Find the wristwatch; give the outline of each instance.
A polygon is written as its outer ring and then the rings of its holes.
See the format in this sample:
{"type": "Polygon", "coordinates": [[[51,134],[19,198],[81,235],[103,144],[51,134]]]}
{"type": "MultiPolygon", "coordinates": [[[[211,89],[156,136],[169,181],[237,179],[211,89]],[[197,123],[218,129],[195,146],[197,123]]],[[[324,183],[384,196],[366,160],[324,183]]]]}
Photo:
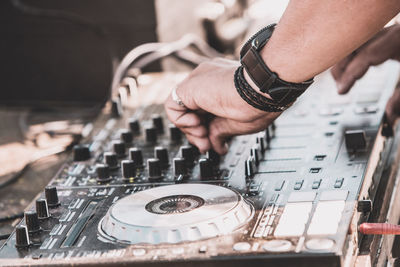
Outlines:
{"type": "Polygon", "coordinates": [[[272,24],[262,29],[255,34],[245,43],[240,52],[240,61],[243,66],[254,83],[257,85],[261,92],[269,94],[269,95],[275,103],[281,106],[287,106],[294,102],[313,82],[313,79],[308,80],[300,83],[294,83],[285,81],[279,78],[277,74],[271,71],[263,60],[259,53],[271,37],[276,25],[277,24],[272,24]]]}

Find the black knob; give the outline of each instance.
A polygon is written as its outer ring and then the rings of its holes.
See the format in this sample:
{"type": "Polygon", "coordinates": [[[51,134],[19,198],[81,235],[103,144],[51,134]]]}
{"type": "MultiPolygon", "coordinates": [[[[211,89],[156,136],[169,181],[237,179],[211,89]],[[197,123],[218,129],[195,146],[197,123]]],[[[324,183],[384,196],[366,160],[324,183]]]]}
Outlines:
{"type": "Polygon", "coordinates": [[[129,149],[130,160],[131,158],[132,162],[133,160],[136,167],[140,167],[143,166],[143,159],[142,150],[136,147],[129,149]]]}
{"type": "Polygon", "coordinates": [[[258,146],[257,145],[253,147],[250,151],[250,155],[254,157],[255,164],[258,166],[260,162],[261,158],[261,152],[258,146]]]}
{"type": "Polygon", "coordinates": [[[134,161],[130,160],[123,160],[121,163],[122,174],[123,178],[127,179],[134,178],[136,175],[136,167],[134,161]]]}
{"type": "Polygon", "coordinates": [[[200,173],[200,177],[201,179],[205,179],[210,178],[214,176],[213,171],[212,164],[211,166],[211,161],[208,159],[200,159],[199,161],[200,173]]]}
{"type": "Polygon", "coordinates": [[[169,161],[168,150],[166,148],[162,147],[155,147],[154,152],[154,157],[159,159],[162,167],[165,167],[169,165],[169,161]]]}
{"type": "Polygon", "coordinates": [[[275,131],[276,127],[274,123],[270,124],[266,129],[265,134],[265,139],[267,144],[269,144],[271,140],[271,139],[275,137],[275,131]]]}
{"type": "Polygon", "coordinates": [[[366,148],[367,144],[366,143],[366,135],[364,130],[349,130],[345,132],[345,141],[346,147],[349,152],[354,152],[358,150],[362,150],[366,148]]]}
{"type": "Polygon", "coordinates": [[[145,138],[147,143],[152,144],[156,143],[157,141],[157,133],[156,128],[152,127],[149,127],[145,128],[145,138]]]}
{"type": "Polygon", "coordinates": [[[220,162],[220,155],[213,150],[209,150],[206,155],[207,157],[210,161],[213,166],[215,166],[219,164],[220,162]]]}
{"type": "Polygon", "coordinates": [[[18,248],[28,247],[30,244],[29,237],[27,229],[27,227],[21,225],[16,227],[16,242],[15,246],[18,248]]]}
{"type": "Polygon", "coordinates": [[[39,231],[40,229],[39,220],[36,211],[28,211],[24,213],[25,221],[25,223],[27,227],[29,233],[33,233],[39,231]]]}
{"type": "Polygon", "coordinates": [[[73,157],[74,161],[85,161],[91,158],[90,150],[88,145],[84,145],[80,144],[81,145],[75,145],[73,148],[73,157]]]}
{"type": "Polygon", "coordinates": [[[249,156],[249,157],[245,162],[245,176],[248,178],[252,177],[255,173],[256,171],[256,167],[255,160],[253,156],[249,156]]]}
{"type": "Polygon", "coordinates": [[[156,179],[161,178],[161,167],[160,160],[156,158],[151,158],[153,159],[148,159],[147,162],[148,169],[149,179],[156,179]]]}
{"type": "Polygon", "coordinates": [[[193,165],[195,157],[194,154],[193,147],[189,145],[185,145],[180,147],[180,153],[182,158],[184,158],[187,166],[190,167],[193,165]]]}
{"type": "Polygon", "coordinates": [[[55,186],[47,186],[45,189],[45,196],[47,201],[48,207],[53,208],[51,207],[55,207],[61,204],[59,202],[57,190],[55,186]]]}
{"type": "Polygon", "coordinates": [[[186,163],[184,158],[174,158],[173,161],[174,176],[177,177],[181,176],[186,176],[187,174],[187,170],[186,163]]]}
{"type": "Polygon", "coordinates": [[[266,149],[265,142],[264,138],[262,137],[258,137],[257,136],[256,141],[260,149],[260,151],[263,155],[264,154],[266,149]]]}
{"type": "Polygon", "coordinates": [[[357,211],[360,212],[367,213],[372,211],[372,202],[373,201],[365,199],[367,200],[359,200],[357,206],[357,211]]]}
{"type": "Polygon", "coordinates": [[[98,182],[107,182],[111,180],[111,178],[109,170],[109,166],[105,164],[97,164],[96,166],[96,170],[97,178],[96,178],[98,182]]]}
{"type": "Polygon", "coordinates": [[[110,101],[112,102],[111,111],[111,116],[115,118],[121,117],[123,113],[122,107],[121,103],[119,99],[118,99],[110,101]]]}
{"type": "Polygon", "coordinates": [[[39,219],[45,219],[49,217],[49,213],[47,203],[48,202],[44,199],[40,199],[36,200],[36,211],[39,219]]]}
{"type": "Polygon", "coordinates": [[[120,141],[113,141],[113,149],[118,158],[120,158],[124,157],[126,152],[126,148],[124,142],[120,141]]]}
{"type": "Polygon", "coordinates": [[[112,152],[105,152],[104,155],[104,164],[106,164],[108,165],[110,169],[114,169],[118,167],[118,159],[116,154],[112,152]]]}
{"type": "Polygon", "coordinates": [[[171,125],[169,126],[170,136],[170,140],[175,143],[177,143],[181,141],[182,137],[182,133],[179,128],[178,129],[175,125],[171,125]]]}
{"type": "Polygon", "coordinates": [[[134,118],[131,118],[128,123],[130,129],[133,134],[139,134],[140,132],[140,124],[138,120],[134,118]]]}
{"type": "Polygon", "coordinates": [[[159,134],[163,134],[164,132],[164,128],[163,119],[160,115],[156,114],[153,114],[152,117],[153,124],[156,129],[158,135],[159,134]]]}
{"type": "Polygon", "coordinates": [[[133,140],[133,133],[129,130],[125,129],[120,131],[120,135],[121,141],[127,144],[131,144],[133,140]]]}

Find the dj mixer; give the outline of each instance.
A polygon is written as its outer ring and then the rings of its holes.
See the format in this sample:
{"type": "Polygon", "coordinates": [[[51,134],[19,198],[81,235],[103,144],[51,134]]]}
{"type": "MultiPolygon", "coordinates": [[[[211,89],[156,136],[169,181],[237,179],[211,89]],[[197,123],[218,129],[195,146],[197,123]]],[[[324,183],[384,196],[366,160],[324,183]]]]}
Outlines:
{"type": "Polygon", "coordinates": [[[224,157],[210,151],[203,155],[187,141],[178,128],[168,124],[161,101],[177,79],[171,78],[170,84],[156,79],[149,80],[147,76],[139,77],[139,89],[155,95],[159,103],[152,104],[132,92],[125,100],[128,104],[121,111],[117,102],[106,107],[97,120],[90,125],[91,131],[81,144],[74,147],[72,155],[43,191],[26,210],[24,218],[0,250],[0,265],[5,266],[211,266],[242,266],[247,263],[256,266],[353,266],[363,237],[358,233],[357,226],[369,218],[384,164],[387,160],[391,144],[383,118],[386,103],[396,84],[399,69],[396,64],[389,62],[368,72],[348,95],[338,97],[332,77],[324,73],[307,92],[288,110],[266,129],[258,133],[234,137],[229,143],[229,151],[224,157]],[[130,105],[130,101],[141,104],[130,105]]]}

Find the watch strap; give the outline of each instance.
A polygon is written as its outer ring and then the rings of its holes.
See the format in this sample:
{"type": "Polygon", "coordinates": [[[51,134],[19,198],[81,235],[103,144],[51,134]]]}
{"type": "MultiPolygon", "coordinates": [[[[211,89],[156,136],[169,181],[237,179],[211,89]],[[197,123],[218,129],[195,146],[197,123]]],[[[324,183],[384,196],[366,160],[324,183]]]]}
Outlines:
{"type": "Polygon", "coordinates": [[[252,80],[257,86],[261,92],[269,94],[272,99],[278,104],[283,105],[287,105],[293,102],[313,83],[313,79],[300,83],[295,83],[287,82],[279,78],[277,74],[271,71],[265,63],[259,53],[259,52],[264,46],[272,35],[275,25],[273,24],[262,29],[249,39],[243,47],[240,54],[241,56],[241,63],[252,80]]]}

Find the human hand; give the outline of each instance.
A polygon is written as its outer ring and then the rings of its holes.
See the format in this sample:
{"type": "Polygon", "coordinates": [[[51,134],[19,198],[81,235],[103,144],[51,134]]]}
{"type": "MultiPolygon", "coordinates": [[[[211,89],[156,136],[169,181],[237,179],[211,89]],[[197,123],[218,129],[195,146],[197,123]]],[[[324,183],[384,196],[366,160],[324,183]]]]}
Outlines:
{"type": "MultiPolygon", "coordinates": [[[[389,59],[400,60],[400,25],[394,25],[383,29],[370,40],[350,55],[334,66],[331,71],[334,78],[338,85],[338,90],[339,94],[344,94],[348,92],[357,80],[365,74],[370,66],[378,65],[389,59]]],[[[386,107],[386,114],[389,124],[393,125],[398,117],[400,117],[400,82],[396,88],[391,97],[388,101],[386,107]]]]}
{"type": "Polygon", "coordinates": [[[240,97],[235,88],[233,79],[235,71],[240,64],[236,61],[221,59],[217,59],[200,64],[182,83],[180,83],[175,91],[185,106],[180,106],[169,96],[165,104],[166,113],[170,120],[185,133],[189,142],[198,147],[201,152],[203,153],[212,148],[219,154],[225,154],[227,150],[226,142],[229,137],[236,135],[253,133],[264,129],[275,119],[281,114],[279,113],[270,113],[259,110],[249,105],[240,97]]]}
{"type": "Polygon", "coordinates": [[[400,60],[400,25],[397,24],[383,29],[367,42],[351,54],[335,65],[331,70],[333,76],[338,86],[338,90],[339,94],[344,94],[348,92],[357,80],[361,78],[367,71],[370,66],[374,66],[380,64],[389,59],[400,60]]]}

